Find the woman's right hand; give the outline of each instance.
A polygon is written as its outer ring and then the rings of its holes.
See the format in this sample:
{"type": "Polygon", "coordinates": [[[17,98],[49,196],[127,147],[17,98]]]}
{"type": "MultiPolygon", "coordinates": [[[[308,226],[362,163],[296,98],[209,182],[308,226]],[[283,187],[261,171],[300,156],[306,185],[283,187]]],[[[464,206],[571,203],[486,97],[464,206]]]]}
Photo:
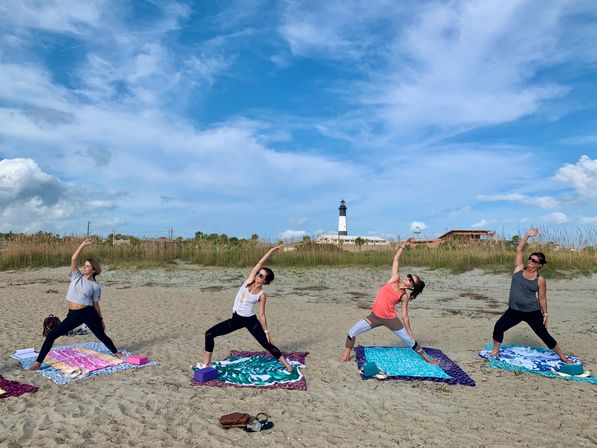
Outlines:
{"type": "Polygon", "coordinates": [[[537,234],[538,236],[539,230],[536,228],[532,228],[527,232],[527,236],[530,237],[535,237],[537,234]]]}

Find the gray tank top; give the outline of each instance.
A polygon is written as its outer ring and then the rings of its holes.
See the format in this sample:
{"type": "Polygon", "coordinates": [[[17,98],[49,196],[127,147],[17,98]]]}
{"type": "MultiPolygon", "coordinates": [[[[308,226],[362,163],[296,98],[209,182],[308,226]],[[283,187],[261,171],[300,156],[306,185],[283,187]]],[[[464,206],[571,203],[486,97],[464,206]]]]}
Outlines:
{"type": "Polygon", "coordinates": [[[533,280],[526,279],[523,275],[524,270],[521,270],[513,274],[511,285],[508,304],[510,308],[519,311],[528,312],[540,310],[540,308],[537,296],[539,275],[533,280]]]}

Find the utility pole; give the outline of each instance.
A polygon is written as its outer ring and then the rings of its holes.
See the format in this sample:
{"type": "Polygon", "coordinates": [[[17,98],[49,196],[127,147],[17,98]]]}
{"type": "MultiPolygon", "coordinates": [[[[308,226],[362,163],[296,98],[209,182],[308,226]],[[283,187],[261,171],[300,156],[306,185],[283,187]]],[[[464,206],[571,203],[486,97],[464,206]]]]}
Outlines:
{"type": "Polygon", "coordinates": [[[89,237],[90,231],[90,222],[88,219],[87,224],[87,238],[89,237]]]}
{"type": "Polygon", "coordinates": [[[114,248],[115,244],[115,230],[114,228],[112,234],[113,236],[112,240],[113,246],[114,248]]]}

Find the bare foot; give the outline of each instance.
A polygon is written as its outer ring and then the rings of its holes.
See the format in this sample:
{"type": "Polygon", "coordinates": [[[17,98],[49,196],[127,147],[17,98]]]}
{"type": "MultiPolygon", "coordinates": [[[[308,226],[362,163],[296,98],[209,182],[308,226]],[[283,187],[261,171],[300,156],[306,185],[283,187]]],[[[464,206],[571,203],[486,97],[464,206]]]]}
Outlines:
{"type": "Polygon", "coordinates": [[[346,362],[350,361],[350,357],[342,357],[341,362],[346,362]]]}
{"type": "Polygon", "coordinates": [[[499,356],[499,352],[495,352],[491,351],[489,355],[495,358],[498,358],[499,356]]]}
{"type": "Polygon", "coordinates": [[[41,365],[41,363],[37,362],[35,362],[32,366],[27,369],[27,370],[31,370],[31,371],[40,369],[41,365]]]}
{"type": "Polygon", "coordinates": [[[565,357],[560,357],[561,361],[565,363],[566,364],[575,364],[575,362],[565,357]]]}
{"type": "Polygon", "coordinates": [[[440,363],[440,361],[436,359],[430,359],[428,362],[433,365],[439,365],[440,363]]]}
{"type": "Polygon", "coordinates": [[[118,358],[120,359],[125,358],[125,355],[121,353],[117,352],[118,353],[114,353],[113,355],[118,358]]]}

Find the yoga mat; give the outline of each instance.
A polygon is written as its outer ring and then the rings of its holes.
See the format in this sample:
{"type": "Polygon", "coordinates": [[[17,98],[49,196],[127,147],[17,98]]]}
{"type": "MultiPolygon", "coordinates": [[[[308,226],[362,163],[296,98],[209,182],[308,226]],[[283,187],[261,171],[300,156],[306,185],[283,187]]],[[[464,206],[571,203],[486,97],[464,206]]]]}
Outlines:
{"type": "MultiPolygon", "coordinates": [[[[110,374],[130,369],[136,369],[159,365],[157,361],[150,361],[146,364],[140,365],[129,364],[124,362],[118,365],[105,367],[74,378],[68,378],[63,375],[60,370],[43,363],[41,369],[36,371],[41,375],[59,385],[63,385],[69,383],[89,379],[97,376],[110,374]]],[[[99,342],[85,342],[87,343],[75,344],[66,346],[56,347],[53,350],[62,350],[74,348],[79,348],[92,350],[103,355],[111,355],[111,353],[103,343],[99,342]]],[[[29,367],[35,362],[35,358],[20,359],[13,357],[20,362],[21,366],[25,369],[29,367]]],[[[133,355],[125,350],[119,351],[126,356],[133,355]]]]}
{"type": "Polygon", "coordinates": [[[37,391],[39,387],[6,379],[0,375],[0,389],[4,390],[4,394],[0,394],[0,399],[12,397],[17,397],[26,393],[32,393],[37,391]]]}
{"type": "MultiPolygon", "coordinates": [[[[502,369],[511,371],[522,372],[553,378],[584,382],[597,385],[597,378],[593,376],[582,377],[576,376],[562,376],[552,371],[558,369],[563,364],[559,358],[553,351],[546,348],[527,346],[520,346],[508,344],[502,344],[500,348],[499,358],[495,358],[490,355],[492,348],[492,343],[486,343],[485,350],[479,351],[479,356],[489,360],[489,367],[502,369]]],[[[568,358],[576,362],[581,362],[579,358],[572,356],[568,358]]]]}
{"type": "Polygon", "coordinates": [[[282,353],[294,368],[292,374],[287,374],[283,365],[266,352],[249,352],[232,350],[228,358],[221,361],[212,362],[212,367],[217,369],[219,373],[218,378],[205,382],[191,381],[191,385],[196,386],[225,387],[243,387],[269,389],[307,390],[307,383],[300,369],[305,367],[305,359],[309,352],[300,352],[282,353]]]}
{"type": "MultiPolygon", "coordinates": [[[[358,346],[354,348],[357,359],[357,365],[360,370],[366,362],[373,361],[389,375],[385,380],[422,380],[452,384],[459,384],[474,387],[475,383],[473,379],[439,349],[424,347],[425,352],[432,358],[439,360],[440,364],[436,366],[425,362],[413,349],[402,347],[370,347],[358,346]]],[[[364,380],[371,379],[361,375],[364,380]]]]}

